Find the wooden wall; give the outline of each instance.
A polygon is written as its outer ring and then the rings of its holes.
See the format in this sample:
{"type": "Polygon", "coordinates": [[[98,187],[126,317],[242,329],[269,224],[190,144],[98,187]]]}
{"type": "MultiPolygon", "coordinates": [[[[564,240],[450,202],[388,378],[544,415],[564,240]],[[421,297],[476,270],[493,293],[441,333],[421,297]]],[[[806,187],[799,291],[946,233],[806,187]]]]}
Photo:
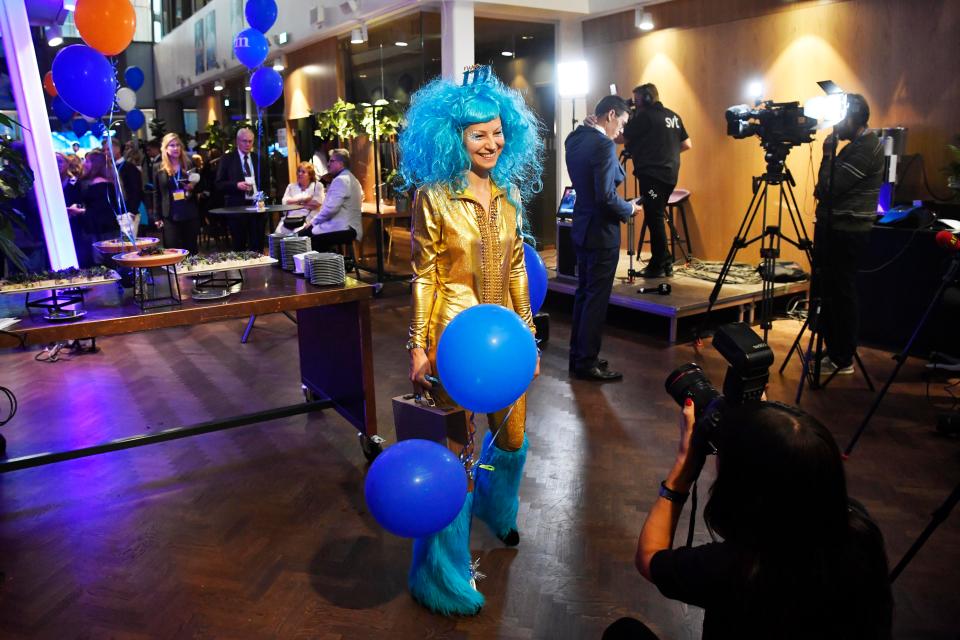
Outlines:
{"type": "MultiPolygon", "coordinates": [[[[650,7],[657,29],[644,35],[633,27],[633,11],[587,21],[583,25],[585,56],[594,74],[589,104],[595,104],[610,83],[616,83],[622,96],[642,82],[655,82],[665,105],[681,114],[694,148],[683,155],[679,186],[692,190],[692,210],[687,213],[697,257],[722,261],[751,198],[751,176],[763,173],[763,153],[756,138],[735,140],[725,135],[724,110],[731,105],[748,102],[746,83],[759,78],[765,86],[765,97],[779,101],[804,100],[821,93],[815,81],[832,79],[847,91],[862,93],[871,105],[871,127],[907,126],[908,152],[921,154],[932,189],[940,194],[949,194],[941,168],[947,164],[946,144],[960,131],[960,84],[955,77],[960,51],[960,3],[953,0],[853,0],[829,2],[806,0],[786,4],[781,0],[680,0],[650,7]]],[[[787,163],[798,182],[796,193],[805,222],[812,224],[814,201],[811,195],[823,134],[814,143],[793,148],[787,163]]],[[[898,197],[931,199],[919,179],[919,158],[913,165],[898,197]]],[[[756,262],[757,250],[741,250],[741,259],[756,262]]],[[[787,259],[799,259],[797,251],[786,250],[787,259]]]]}

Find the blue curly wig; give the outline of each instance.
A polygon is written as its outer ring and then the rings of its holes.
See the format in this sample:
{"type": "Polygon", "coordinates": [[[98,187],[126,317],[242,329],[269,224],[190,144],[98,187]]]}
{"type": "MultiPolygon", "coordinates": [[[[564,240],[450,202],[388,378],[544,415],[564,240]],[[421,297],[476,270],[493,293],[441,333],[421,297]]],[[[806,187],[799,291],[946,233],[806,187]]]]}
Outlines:
{"type": "Polygon", "coordinates": [[[513,187],[519,192],[520,202],[514,202],[512,193],[510,198],[521,216],[524,204],[542,189],[542,160],[544,149],[541,124],[518,92],[506,86],[491,73],[484,81],[463,85],[441,78],[432,80],[413,95],[411,105],[406,113],[406,126],[399,136],[400,172],[407,188],[448,184],[458,191],[466,187],[466,173],[471,165],[463,140],[463,132],[470,125],[487,122],[500,116],[506,144],[491,175],[495,183],[511,192],[513,187]]]}

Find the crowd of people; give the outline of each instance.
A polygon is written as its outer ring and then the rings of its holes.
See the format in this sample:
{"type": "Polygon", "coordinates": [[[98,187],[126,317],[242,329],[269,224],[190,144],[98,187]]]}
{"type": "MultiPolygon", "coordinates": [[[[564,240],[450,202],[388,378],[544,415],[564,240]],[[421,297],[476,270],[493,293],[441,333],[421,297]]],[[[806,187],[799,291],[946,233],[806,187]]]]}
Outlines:
{"type": "MultiPolygon", "coordinates": [[[[170,133],[141,145],[136,140],[122,144],[116,137],[82,156],[77,152],[57,155],[58,168],[80,268],[91,267],[103,259],[91,246],[97,241],[120,237],[119,215],[130,212],[138,217],[139,235],[160,235],[163,246],[186,249],[192,254],[199,252],[199,237],[203,226],[220,227],[225,235],[229,230],[232,250],[263,251],[267,232],[267,214],[254,212],[215,216],[210,211],[222,207],[252,207],[264,186],[259,159],[254,149],[255,135],[249,128],[238,129],[235,148],[224,154],[218,149],[189,149],[178,134],[170,133]]],[[[332,150],[326,175],[318,176],[312,163],[300,163],[296,180],[288,185],[280,202],[303,207],[284,215],[275,232],[311,236],[313,247],[323,252],[362,238],[361,209],[363,194],[359,181],[350,171],[350,153],[345,149],[332,150]]]]}

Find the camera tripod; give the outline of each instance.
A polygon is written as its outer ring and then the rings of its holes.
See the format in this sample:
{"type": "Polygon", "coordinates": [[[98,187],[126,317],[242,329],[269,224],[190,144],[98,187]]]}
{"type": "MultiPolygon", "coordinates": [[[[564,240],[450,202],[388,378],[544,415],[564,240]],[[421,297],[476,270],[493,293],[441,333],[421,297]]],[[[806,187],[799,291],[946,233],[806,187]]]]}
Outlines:
{"type": "Polygon", "coordinates": [[[760,306],[760,325],[763,330],[763,340],[767,340],[772,323],[772,307],[774,287],[773,277],[776,261],[780,254],[781,240],[805,252],[811,267],[813,262],[812,249],[813,244],[807,235],[799,210],[793,189],[796,183],[790,171],[785,165],[786,158],[793,145],[785,142],[762,142],[761,146],[765,150],[766,172],[752,178],[753,195],[709,298],[709,302],[701,328],[707,324],[722,287],[739,251],[759,241],[761,245],[760,253],[762,260],[762,292],[760,306]],[[778,203],[774,224],[768,225],[768,190],[771,185],[779,188],[778,203]],[[785,208],[796,235],[796,240],[786,236],[782,230],[785,208]],[[751,239],[748,235],[759,213],[761,217],[761,233],[751,239]]]}

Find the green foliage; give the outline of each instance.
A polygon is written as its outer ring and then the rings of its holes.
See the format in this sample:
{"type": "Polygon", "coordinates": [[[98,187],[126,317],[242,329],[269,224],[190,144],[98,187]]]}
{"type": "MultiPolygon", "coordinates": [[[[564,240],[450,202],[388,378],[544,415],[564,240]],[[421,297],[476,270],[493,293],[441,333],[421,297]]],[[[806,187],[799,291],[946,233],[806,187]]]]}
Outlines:
{"type": "Polygon", "coordinates": [[[313,134],[324,141],[335,141],[339,144],[357,137],[364,132],[356,105],[343,101],[339,97],[331,108],[315,113],[316,129],[313,134]]]}
{"type": "MultiPolygon", "coordinates": [[[[6,257],[20,269],[24,271],[26,257],[14,242],[14,232],[16,227],[24,228],[23,215],[12,206],[12,200],[24,196],[32,188],[34,179],[33,174],[25,159],[12,148],[10,140],[0,136],[0,256],[6,257]]],[[[0,124],[8,127],[21,126],[17,122],[0,113],[0,124]]]]}
{"type": "Polygon", "coordinates": [[[217,148],[223,150],[227,138],[226,133],[218,121],[214,121],[206,126],[207,139],[199,146],[203,149],[209,150],[210,149],[217,148]]]}
{"type": "MultiPolygon", "coordinates": [[[[395,137],[398,133],[403,114],[399,107],[393,103],[388,103],[384,105],[376,105],[377,125],[377,135],[380,139],[391,138],[395,137]]],[[[374,107],[371,106],[362,108],[361,128],[372,140],[374,136],[374,107]]]]}
{"type": "Polygon", "coordinates": [[[153,138],[162,139],[167,132],[166,124],[165,120],[155,117],[150,121],[149,126],[153,138]]]}

